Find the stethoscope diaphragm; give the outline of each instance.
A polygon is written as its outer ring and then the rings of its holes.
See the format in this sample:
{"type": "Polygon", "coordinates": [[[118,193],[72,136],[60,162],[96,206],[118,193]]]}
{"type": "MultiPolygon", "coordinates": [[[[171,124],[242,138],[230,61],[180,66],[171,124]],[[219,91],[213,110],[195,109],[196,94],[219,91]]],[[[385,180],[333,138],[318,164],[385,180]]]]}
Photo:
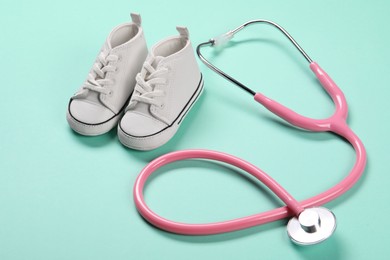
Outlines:
{"type": "Polygon", "coordinates": [[[312,208],[307,208],[298,215],[300,216],[291,218],[287,225],[287,231],[288,235],[295,244],[302,245],[310,245],[319,243],[325,240],[332,235],[336,228],[336,219],[334,214],[329,210],[325,208],[321,207],[316,207],[312,208]]]}

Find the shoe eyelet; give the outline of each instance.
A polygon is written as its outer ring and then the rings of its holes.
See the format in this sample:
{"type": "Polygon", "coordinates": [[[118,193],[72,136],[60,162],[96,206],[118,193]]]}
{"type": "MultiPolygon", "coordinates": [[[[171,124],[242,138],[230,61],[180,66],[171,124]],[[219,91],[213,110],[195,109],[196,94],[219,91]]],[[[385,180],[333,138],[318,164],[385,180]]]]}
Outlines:
{"type": "Polygon", "coordinates": [[[111,89],[108,93],[108,96],[112,97],[111,96],[113,95],[113,91],[111,89]]]}
{"type": "Polygon", "coordinates": [[[165,107],[165,104],[162,104],[159,106],[161,110],[162,109],[165,107]]]}

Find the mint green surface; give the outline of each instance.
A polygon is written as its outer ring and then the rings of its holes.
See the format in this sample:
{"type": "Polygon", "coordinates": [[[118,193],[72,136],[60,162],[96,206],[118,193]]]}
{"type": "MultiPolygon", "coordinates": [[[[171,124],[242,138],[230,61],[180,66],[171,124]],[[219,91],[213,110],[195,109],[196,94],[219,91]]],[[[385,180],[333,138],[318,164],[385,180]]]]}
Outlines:
{"type": "MultiPolygon", "coordinates": [[[[1,40],[0,45],[1,96],[0,109],[0,260],[40,259],[342,259],[389,259],[389,186],[390,182],[389,161],[390,35],[388,30],[390,5],[388,1],[251,1],[129,1],[20,1],[2,0],[0,7],[1,40]],[[250,96],[216,75],[199,62],[205,79],[205,92],[176,135],[167,145],[151,152],[140,152],[127,149],[120,144],[114,131],[99,137],[83,137],[72,132],[64,119],[69,98],[83,82],[100,47],[113,27],[129,20],[130,11],[141,13],[148,46],[175,33],[175,25],[187,25],[194,45],[233,28],[250,19],[261,18],[273,20],[286,28],[314,60],[326,70],[346,94],[350,110],[349,124],[362,139],[367,148],[368,162],[364,176],[353,189],[326,206],[334,211],[338,224],[335,234],[324,243],[310,247],[299,247],[291,243],[286,234],[285,220],[228,234],[194,237],[171,234],[154,228],[141,218],[133,204],[132,189],[137,175],[147,163],[158,156],[171,151],[192,148],[204,148],[228,152],[255,164],[271,175],[299,200],[318,194],[334,185],[347,175],[354,162],[354,152],[348,143],[329,133],[311,133],[292,128],[253,101],[250,96]]],[[[163,168],[148,185],[145,194],[149,206],[160,215],[173,220],[194,223],[222,221],[257,213],[283,205],[274,195],[246,174],[208,162],[182,162],[163,168]]],[[[254,26],[239,35],[219,54],[211,50],[205,52],[214,62],[253,88],[307,116],[319,118],[331,115],[334,106],[309,69],[306,61],[280,33],[268,26],[254,26]]]]}

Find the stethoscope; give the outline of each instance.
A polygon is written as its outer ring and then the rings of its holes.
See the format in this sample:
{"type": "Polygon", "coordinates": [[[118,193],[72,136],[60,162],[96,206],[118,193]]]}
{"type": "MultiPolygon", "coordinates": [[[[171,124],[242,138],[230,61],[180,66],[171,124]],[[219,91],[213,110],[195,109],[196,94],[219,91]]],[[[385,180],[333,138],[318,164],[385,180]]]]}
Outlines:
{"type": "Polygon", "coordinates": [[[327,131],[335,133],[344,138],[352,145],[356,153],[356,161],[349,175],[336,185],[320,194],[300,202],[294,199],[290,194],[265,172],[248,162],[229,154],[207,150],[188,150],[178,151],[166,154],[150,162],[140,173],[135,183],[134,190],[134,200],[140,214],[149,222],[159,228],[174,233],[189,235],[207,235],[233,231],[251,227],[286,218],[292,216],[287,225],[287,232],[292,241],[301,245],[307,245],[319,243],[332,235],[336,227],[336,220],[334,214],[329,210],[319,206],[331,201],[340,196],[353,186],[361,176],[364,170],[366,162],[366,152],[363,144],[356,134],[349,128],[346,121],[348,110],[346,100],[342,92],[328,75],[305,52],[286,30],[274,22],[266,20],[252,20],[230,31],[197,46],[197,53],[200,58],[209,68],[238,86],[254,97],[254,99],[273,113],[295,126],[307,130],[317,132],[323,132],[327,131]],[[163,166],[176,161],[189,159],[202,159],[218,161],[235,166],[251,174],[263,183],[287,205],[266,212],[228,221],[204,224],[191,224],[175,222],[161,217],[155,213],[146,205],[143,195],[144,186],[149,176],[155,171],[163,166]],[[208,46],[219,46],[230,40],[234,35],[249,25],[257,23],[265,23],[273,26],[280,30],[294,45],[310,64],[310,68],[314,73],[335,104],[335,113],[327,119],[312,119],[299,114],[260,93],[254,91],[227,74],[212,64],[201,54],[201,48],[208,46]]]}

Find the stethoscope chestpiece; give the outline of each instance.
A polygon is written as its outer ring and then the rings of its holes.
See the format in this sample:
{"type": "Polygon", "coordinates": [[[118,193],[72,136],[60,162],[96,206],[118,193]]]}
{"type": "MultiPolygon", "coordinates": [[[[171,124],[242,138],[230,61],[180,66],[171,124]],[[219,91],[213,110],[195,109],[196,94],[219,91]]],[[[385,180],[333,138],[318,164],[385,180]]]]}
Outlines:
{"type": "Polygon", "coordinates": [[[313,208],[308,208],[301,212],[298,217],[294,217],[288,222],[287,227],[287,232],[289,236],[293,242],[299,245],[311,245],[319,243],[327,239],[332,235],[336,228],[336,219],[334,214],[329,210],[325,208],[321,207],[315,207],[313,208]]]}

